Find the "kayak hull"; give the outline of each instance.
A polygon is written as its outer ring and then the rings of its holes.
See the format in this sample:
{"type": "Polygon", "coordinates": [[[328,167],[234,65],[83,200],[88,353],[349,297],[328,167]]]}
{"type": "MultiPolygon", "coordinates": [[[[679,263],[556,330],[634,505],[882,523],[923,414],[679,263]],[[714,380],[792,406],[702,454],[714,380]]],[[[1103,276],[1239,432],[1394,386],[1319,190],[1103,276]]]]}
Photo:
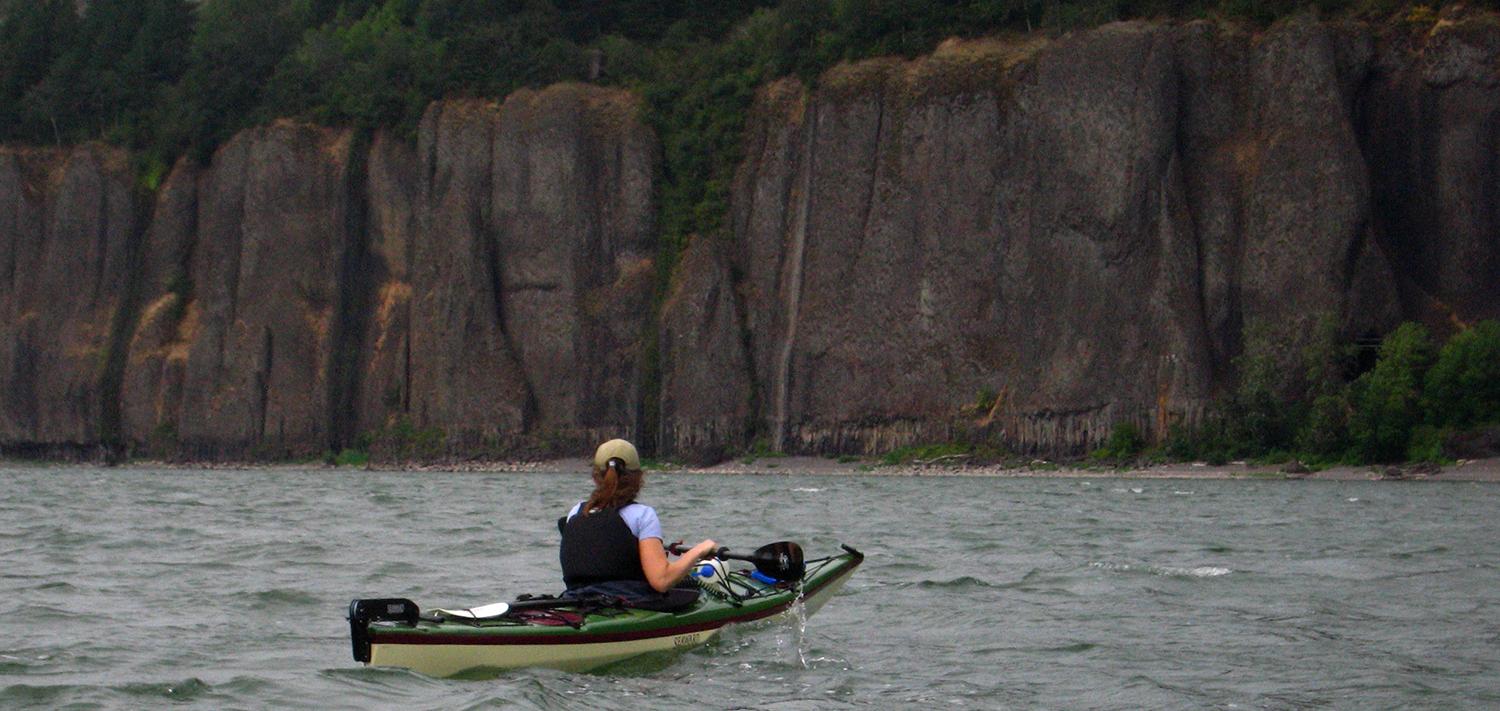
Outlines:
{"type": "Polygon", "coordinates": [[[569,644],[550,643],[534,644],[426,644],[372,643],[370,665],[407,668],[433,677],[449,677],[479,670],[503,670],[527,667],[549,668],[577,672],[589,671],[612,663],[651,653],[688,649],[705,643],[714,637],[721,628],[634,640],[569,644]]]}
{"type": "Polygon", "coordinates": [[[752,593],[744,601],[703,595],[691,607],[677,612],[615,609],[585,616],[577,627],[524,624],[417,620],[362,622],[351,621],[356,660],[361,658],[361,636],[368,642],[367,663],[371,666],[407,668],[434,677],[447,677],[484,671],[536,667],[583,672],[644,654],[687,650],[710,641],[727,625],[782,616],[800,609],[803,616],[810,616],[840,589],[864,557],[847,546],[845,554],[810,562],[801,586],[769,585],[744,577],[741,584],[752,593]]]}

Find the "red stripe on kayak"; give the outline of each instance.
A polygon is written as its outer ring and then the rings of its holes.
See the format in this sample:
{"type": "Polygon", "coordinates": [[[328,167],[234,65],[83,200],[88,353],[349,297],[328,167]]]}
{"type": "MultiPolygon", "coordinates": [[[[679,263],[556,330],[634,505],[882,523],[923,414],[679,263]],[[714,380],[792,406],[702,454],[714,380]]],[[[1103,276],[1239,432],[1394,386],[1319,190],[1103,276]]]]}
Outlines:
{"type": "Polygon", "coordinates": [[[788,610],[795,602],[813,595],[827,585],[852,573],[859,566],[857,562],[836,576],[831,576],[812,588],[803,591],[801,597],[755,612],[729,618],[663,628],[603,633],[586,633],[542,635],[423,634],[410,632],[372,632],[371,644],[437,645],[551,645],[620,642],[679,635],[715,629],[731,624],[759,620],[788,610]]]}

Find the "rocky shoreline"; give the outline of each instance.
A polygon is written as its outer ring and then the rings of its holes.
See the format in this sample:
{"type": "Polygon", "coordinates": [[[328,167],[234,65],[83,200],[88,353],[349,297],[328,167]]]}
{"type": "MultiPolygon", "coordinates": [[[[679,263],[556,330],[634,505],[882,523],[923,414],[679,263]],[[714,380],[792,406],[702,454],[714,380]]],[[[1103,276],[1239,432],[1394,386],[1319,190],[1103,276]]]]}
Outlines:
{"type": "MultiPolygon", "coordinates": [[[[1339,466],[1313,471],[1299,471],[1297,466],[1233,462],[1217,466],[1199,461],[1117,468],[1080,463],[1034,460],[1023,465],[987,463],[971,464],[953,460],[887,465],[875,459],[842,460],[814,457],[787,456],[732,460],[709,466],[666,465],[647,469],[655,477],[681,473],[737,475],[860,476],[954,476],[1008,478],[1088,478],[1274,480],[1500,482],[1500,457],[1459,461],[1445,465],[1417,464],[1362,466],[1339,466]]],[[[371,463],[357,467],[339,467],[318,462],[288,463],[132,461],[118,467],[129,470],[198,470],[345,469],[349,471],[544,473],[566,474],[587,472],[586,458],[527,461],[482,460],[423,463],[371,463]]],[[[0,460],[0,468],[63,466],[80,466],[76,463],[0,460]]]]}
{"type": "Polygon", "coordinates": [[[1102,478],[1187,479],[1323,480],[1460,481],[1500,482],[1500,458],[1464,460],[1445,466],[1415,464],[1396,466],[1341,466],[1315,471],[1286,471],[1287,465],[1263,465],[1238,462],[1220,465],[1196,462],[1120,468],[1089,466],[1078,462],[1059,463],[1039,460],[1020,466],[1001,464],[969,465],[943,462],[922,464],[884,465],[874,461],[843,463],[834,460],[805,457],[757,459],[752,462],[733,461],[703,468],[687,468],[673,471],[731,474],[866,475],[879,476],[960,476],[1038,478],[1102,478]]]}

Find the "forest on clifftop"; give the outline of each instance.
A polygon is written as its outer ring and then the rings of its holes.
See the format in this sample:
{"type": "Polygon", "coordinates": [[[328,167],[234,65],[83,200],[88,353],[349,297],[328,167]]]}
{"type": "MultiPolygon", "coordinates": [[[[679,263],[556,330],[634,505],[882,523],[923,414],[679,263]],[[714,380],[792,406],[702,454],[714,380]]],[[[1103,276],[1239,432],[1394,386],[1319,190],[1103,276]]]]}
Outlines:
{"type": "MultiPolygon", "coordinates": [[[[840,0],[503,0],[139,0],[81,3],[71,0],[2,0],[0,9],[0,143],[71,144],[100,139],[132,150],[141,184],[153,190],[184,153],[205,162],[214,149],[241,130],[287,116],[327,125],[414,130],[427,104],[444,96],[503,97],[517,89],[574,80],[635,89],[646,98],[646,119],[662,138],[664,154],[658,225],[670,260],[687,236],[721,229],[746,117],[757,87],[790,74],[810,81],[835,63],[887,55],[911,57],[931,52],[942,40],[1024,32],[1058,33],[1126,19],[1214,19],[1262,26],[1297,12],[1429,25],[1446,2],[1412,4],[1396,0],[840,0]]],[[[1470,7],[1500,7],[1496,0],[1481,0],[1470,7]]]]}

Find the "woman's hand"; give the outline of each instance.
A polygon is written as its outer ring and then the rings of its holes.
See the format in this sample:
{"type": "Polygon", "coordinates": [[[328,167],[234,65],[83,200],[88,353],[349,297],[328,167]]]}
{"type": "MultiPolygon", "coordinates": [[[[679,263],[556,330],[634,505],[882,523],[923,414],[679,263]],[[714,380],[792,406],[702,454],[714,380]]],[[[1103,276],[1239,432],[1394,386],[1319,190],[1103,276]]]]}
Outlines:
{"type": "Polygon", "coordinates": [[[705,539],[683,554],[683,557],[690,557],[695,563],[706,558],[712,557],[717,552],[718,548],[717,544],[712,539],[705,539]]]}
{"type": "Polygon", "coordinates": [[[670,589],[684,577],[698,561],[711,556],[719,549],[717,545],[712,539],[705,539],[680,555],[676,560],[668,561],[665,550],[660,538],[647,538],[639,541],[639,550],[643,571],[649,584],[658,592],[665,592],[670,589]]]}

